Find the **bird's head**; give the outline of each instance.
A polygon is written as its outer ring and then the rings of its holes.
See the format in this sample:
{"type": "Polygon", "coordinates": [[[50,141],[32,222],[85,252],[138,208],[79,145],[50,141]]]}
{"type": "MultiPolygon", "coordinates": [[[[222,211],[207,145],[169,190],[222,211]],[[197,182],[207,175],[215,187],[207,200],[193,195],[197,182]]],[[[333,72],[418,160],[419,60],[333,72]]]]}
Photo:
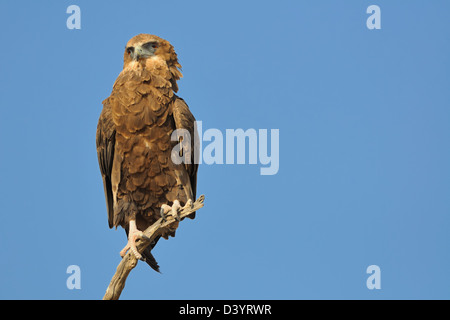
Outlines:
{"type": "Polygon", "coordinates": [[[172,76],[173,88],[176,93],[177,89],[176,81],[183,77],[180,71],[181,67],[178,61],[177,55],[172,45],[166,40],[154,35],[146,34],[139,34],[130,39],[126,45],[124,55],[124,69],[137,63],[141,64],[145,67],[148,67],[154,64],[165,63],[172,76]]]}

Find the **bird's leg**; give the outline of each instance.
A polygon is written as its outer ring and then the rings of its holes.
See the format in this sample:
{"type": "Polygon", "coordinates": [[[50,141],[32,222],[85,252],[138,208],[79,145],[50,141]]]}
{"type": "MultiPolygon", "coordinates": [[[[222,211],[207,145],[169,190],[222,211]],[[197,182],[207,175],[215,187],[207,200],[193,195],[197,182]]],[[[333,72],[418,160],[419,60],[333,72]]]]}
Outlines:
{"type": "Polygon", "coordinates": [[[129,223],[128,238],[128,242],[126,246],[122,249],[120,253],[121,257],[124,257],[128,250],[130,249],[138,260],[142,258],[142,256],[138,251],[136,245],[136,240],[143,237],[143,232],[137,229],[136,222],[136,220],[130,220],[129,223]]]}

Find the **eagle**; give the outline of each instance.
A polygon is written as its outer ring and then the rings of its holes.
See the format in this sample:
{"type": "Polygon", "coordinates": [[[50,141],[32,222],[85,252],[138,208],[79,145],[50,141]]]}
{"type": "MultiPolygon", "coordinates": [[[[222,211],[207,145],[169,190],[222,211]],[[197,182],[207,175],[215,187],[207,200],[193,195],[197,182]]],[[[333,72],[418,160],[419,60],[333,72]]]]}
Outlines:
{"type": "MultiPolygon", "coordinates": [[[[111,228],[120,226],[125,229],[128,241],[126,246],[119,253],[123,257],[130,249],[137,258],[147,262],[154,270],[159,272],[159,266],[151,252],[161,236],[166,239],[174,235],[180,219],[178,213],[184,206],[192,206],[196,196],[198,166],[194,160],[196,138],[198,134],[195,125],[195,119],[185,101],[176,95],[178,88],[177,82],[182,76],[180,64],[173,46],[167,41],[157,36],[148,34],[139,34],[129,40],[125,47],[123,69],[116,79],[109,97],[104,100],[96,132],[96,143],[99,166],[103,182],[109,226],[111,228]],[[167,214],[171,214],[179,220],[167,229],[140,254],[136,249],[136,241],[145,229],[153,224],[160,218],[165,219],[167,214]],[[184,157],[184,161],[173,161],[172,152],[184,157]]],[[[188,217],[194,219],[195,212],[188,217]]]]}

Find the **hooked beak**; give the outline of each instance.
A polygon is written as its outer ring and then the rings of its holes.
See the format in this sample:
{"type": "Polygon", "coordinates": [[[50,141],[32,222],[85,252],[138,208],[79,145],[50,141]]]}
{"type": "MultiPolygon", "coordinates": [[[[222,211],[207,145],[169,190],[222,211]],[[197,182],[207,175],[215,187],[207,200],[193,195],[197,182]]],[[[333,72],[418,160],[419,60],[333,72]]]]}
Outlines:
{"type": "Polygon", "coordinates": [[[134,52],[133,58],[136,62],[137,61],[141,58],[146,57],[147,55],[143,48],[140,46],[136,46],[134,52]]]}

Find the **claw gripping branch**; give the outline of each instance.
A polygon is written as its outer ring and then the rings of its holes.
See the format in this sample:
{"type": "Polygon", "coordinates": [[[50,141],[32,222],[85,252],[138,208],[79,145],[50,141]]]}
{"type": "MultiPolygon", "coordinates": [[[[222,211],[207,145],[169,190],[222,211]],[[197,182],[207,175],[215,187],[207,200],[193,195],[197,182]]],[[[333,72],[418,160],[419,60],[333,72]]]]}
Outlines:
{"type": "MultiPolygon", "coordinates": [[[[132,269],[136,266],[138,261],[134,253],[129,250],[127,254],[122,259],[118,266],[116,271],[109,285],[103,298],[103,300],[118,300],[124,287],[127,278],[132,269]]],[[[166,215],[165,221],[161,218],[143,232],[143,235],[137,241],[136,245],[138,253],[142,253],[148,245],[163,233],[164,229],[179,221],[177,215],[166,215]]],[[[202,195],[191,205],[187,205],[178,213],[180,220],[196,211],[204,206],[204,195],[202,195]]]]}

